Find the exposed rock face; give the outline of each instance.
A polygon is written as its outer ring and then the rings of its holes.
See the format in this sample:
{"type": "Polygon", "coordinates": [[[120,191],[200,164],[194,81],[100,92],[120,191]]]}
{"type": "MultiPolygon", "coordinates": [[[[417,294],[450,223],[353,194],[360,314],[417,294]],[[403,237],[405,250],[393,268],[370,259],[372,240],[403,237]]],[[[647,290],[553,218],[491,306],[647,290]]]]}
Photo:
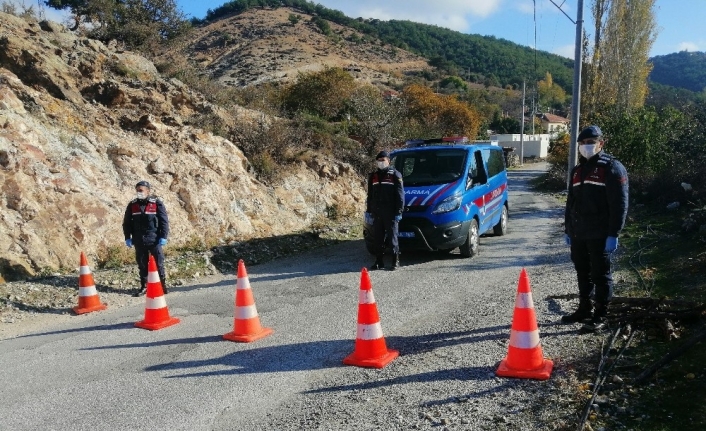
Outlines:
{"type": "MultiPolygon", "coordinates": [[[[243,238],[284,234],[306,227],[330,205],[361,208],[365,198],[364,182],[349,166],[333,161],[316,162],[291,170],[278,187],[265,187],[247,171],[248,162],[241,151],[230,141],[182,124],[184,119],[204,113],[228,116],[176,80],[162,80],[151,62],[135,54],[114,52],[100,42],[76,37],[55,23],[31,23],[0,12],[0,277],[11,279],[31,275],[45,268],[75,268],[80,250],[94,256],[102,250],[124,243],[121,225],[125,208],[134,195],[134,183],[145,178],[168,208],[171,226],[170,244],[177,245],[192,238],[243,238]]],[[[244,119],[253,113],[242,112],[244,119]]]]}

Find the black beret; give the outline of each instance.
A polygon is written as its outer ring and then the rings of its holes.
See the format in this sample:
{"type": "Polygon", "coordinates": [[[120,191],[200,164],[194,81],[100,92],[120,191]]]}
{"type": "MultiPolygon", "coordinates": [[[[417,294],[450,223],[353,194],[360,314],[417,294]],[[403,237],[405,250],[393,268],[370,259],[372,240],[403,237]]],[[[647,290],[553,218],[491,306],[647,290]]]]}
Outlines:
{"type": "Polygon", "coordinates": [[[387,158],[389,158],[389,154],[388,152],[383,150],[384,151],[381,151],[377,154],[376,159],[387,158]]]}
{"type": "Polygon", "coordinates": [[[603,135],[601,130],[597,125],[592,125],[587,127],[581,131],[577,138],[577,143],[585,139],[602,137],[603,135]]]}

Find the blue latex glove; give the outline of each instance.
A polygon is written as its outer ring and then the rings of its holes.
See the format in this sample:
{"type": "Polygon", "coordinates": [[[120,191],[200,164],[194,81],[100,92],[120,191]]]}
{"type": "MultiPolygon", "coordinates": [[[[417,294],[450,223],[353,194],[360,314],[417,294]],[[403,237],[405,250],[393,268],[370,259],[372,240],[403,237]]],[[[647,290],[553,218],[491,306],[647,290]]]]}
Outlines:
{"type": "Polygon", "coordinates": [[[166,245],[168,241],[164,238],[160,238],[158,241],[158,243],[161,247],[162,246],[166,245]]]}
{"type": "Polygon", "coordinates": [[[396,222],[400,222],[402,218],[402,216],[401,215],[397,215],[396,217],[395,215],[395,220],[396,222]]]}
{"type": "Polygon", "coordinates": [[[132,239],[127,239],[126,238],[125,243],[128,248],[131,248],[133,246],[132,239]]]}
{"type": "Polygon", "coordinates": [[[564,235],[564,240],[567,246],[571,246],[571,237],[567,234],[564,235]]]}
{"type": "Polygon", "coordinates": [[[611,253],[617,250],[618,244],[618,238],[616,237],[607,237],[605,245],[605,251],[609,253],[611,253]]]}

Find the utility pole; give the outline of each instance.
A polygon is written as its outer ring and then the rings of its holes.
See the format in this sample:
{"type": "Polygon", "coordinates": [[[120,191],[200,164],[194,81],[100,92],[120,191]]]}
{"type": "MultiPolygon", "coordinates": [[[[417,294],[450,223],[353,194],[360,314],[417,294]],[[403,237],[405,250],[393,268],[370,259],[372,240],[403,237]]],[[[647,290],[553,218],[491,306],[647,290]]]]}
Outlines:
{"type": "Polygon", "coordinates": [[[533,135],[532,139],[534,139],[534,110],[537,109],[534,105],[534,93],[532,93],[532,115],[530,116],[530,120],[532,123],[532,135],[533,135]]]}
{"type": "Polygon", "coordinates": [[[570,179],[571,172],[576,164],[577,154],[577,145],[576,141],[579,131],[581,84],[582,59],[583,51],[582,35],[583,31],[583,0],[578,0],[578,6],[576,26],[576,30],[574,76],[573,84],[571,130],[569,146],[569,155],[567,175],[567,190],[570,185],[571,177],[570,179]]]}
{"type": "Polygon", "coordinates": [[[571,115],[571,127],[569,147],[567,178],[567,188],[570,187],[570,179],[571,172],[576,165],[577,155],[577,139],[579,132],[581,80],[582,61],[583,51],[582,37],[583,33],[583,18],[584,0],[578,0],[577,9],[577,17],[575,22],[553,0],[549,0],[576,25],[575,48],[575,56],[571,115]]]}
{"type": "Polygon", "coordinates": [[[521,129],[520,152],[520,165],[523,166],[524,156],[524,131],[525,109],[525,82],[523,79],[523,88],[522,101],[521,124],[521,129]]]}

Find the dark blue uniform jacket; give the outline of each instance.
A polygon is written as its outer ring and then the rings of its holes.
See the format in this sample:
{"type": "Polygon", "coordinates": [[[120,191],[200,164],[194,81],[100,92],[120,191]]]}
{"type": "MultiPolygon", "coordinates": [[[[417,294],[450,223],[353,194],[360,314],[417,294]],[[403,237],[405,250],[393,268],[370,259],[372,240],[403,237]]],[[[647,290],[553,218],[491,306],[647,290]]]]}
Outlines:
{"type": "Polygon", "coordinates": [[[617,237],[624,226],[628,208],[628,178],[626,170],[619,161],[606,153],[601,152],[588,160],[580,156],[579,163],[572,171],[565,212],[565,231],[570,237],[580,239],[600,239],[610,236],[617,237]]]}
{"type": "Polygon", "coordinates": [[[404,206],[404,191],[402,178],[402,174],[391,166],[383,170],[376,170],[369,175],[368,182],[368,192],[366,206],[366,211],[374,215],[395,217],[402,214],[404,206]]]}
{"type": "Polygon", "coordinates": [[[128,205],[126,209],[122,226],[125,238],[128,239],[132,238],[134,244],[140,246],[154,246],[160,237],[166,239],[169,233],[169,224],[166,210],[161,200],[153,196],[143,200],[134,199],[128,205]]]}

